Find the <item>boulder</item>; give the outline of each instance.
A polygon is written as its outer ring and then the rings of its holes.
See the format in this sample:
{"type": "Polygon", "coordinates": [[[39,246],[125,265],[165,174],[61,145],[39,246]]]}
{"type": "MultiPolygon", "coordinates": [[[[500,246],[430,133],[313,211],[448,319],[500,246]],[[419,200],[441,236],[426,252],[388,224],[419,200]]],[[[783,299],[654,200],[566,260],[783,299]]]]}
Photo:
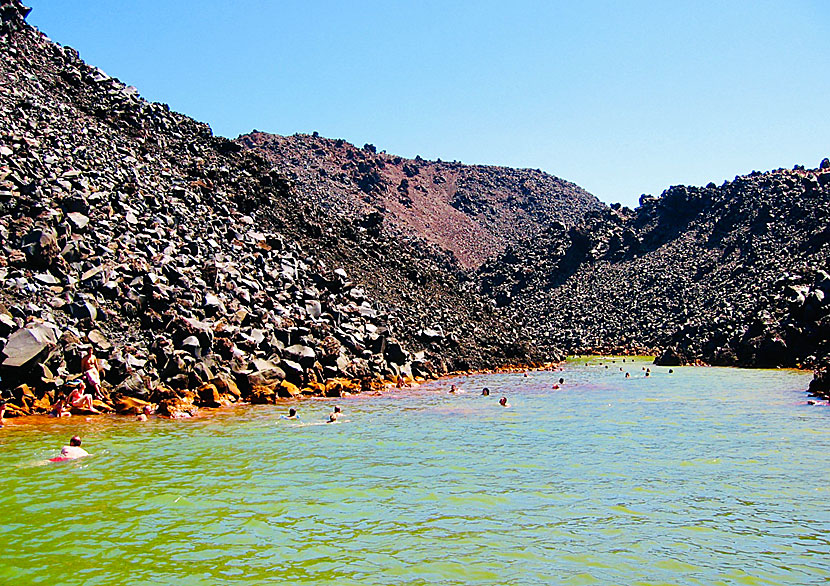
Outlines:
{"type": "Polygon", "coordinates": [[[57,337],[53,328],[45,325],[35,325],[15,331],[9,338],[3,349],[3,353],[6,357],[1,364],[7,367],[20,367],[28,363],[48,348],[53,347],[57,342],[57,337]]]}
{"type": "Polygon", "coordinates": [[[197,391],[199,398],[199,403],[201,406],[214,408],[222,406],[225,404],[216,386],[212,384],[208,383],[199,387],[197,391]]]}
{"type": "Polygon", "coordinates": [[[39,228],[31,231],[22,239],[21,248],[25,253],[27,257],[35,266],[46,267],[51,266],[60,253],[60,250],[54,230],[50,229],[39,228]]]}
{"type": "Polygon", "coordinates": [[[289,381],[298,386],[302,385],[304,381],[304,370],[300,364],[291,360],[285,359],[281,361],[280,366],[284,374],[284,378],[289,381]]]}
{"type": "Polygon", "coordinates": [[[113,404],[116,412],[123,415],[137,415],[142,412],[145,406],[152,405],[148,402],[134,397],[120,396],[114,399],[113,404]]]}
{"type": "Polygon", "coordinates": [[[408,354],[397,340],[393,338],[390,338],[386,340],[385,348],[383,354],[387,362],[398,365],[402,365],[408,362],[409,358],[408,354]]]}
{"type": "Polygon", "coordinates": [[[292,398],[300,395],[301,391],[299,387],[290,382],[283,380],[277,388],[277,392],[278,396],[285,398],[292,398]]]}
{"type": "Polygon", "coordinates": [[[680,366],[686,364],[684,357],[673,347],[665,349],[660,355],[655,358],[653,364],[661,366],[680,366]]]}

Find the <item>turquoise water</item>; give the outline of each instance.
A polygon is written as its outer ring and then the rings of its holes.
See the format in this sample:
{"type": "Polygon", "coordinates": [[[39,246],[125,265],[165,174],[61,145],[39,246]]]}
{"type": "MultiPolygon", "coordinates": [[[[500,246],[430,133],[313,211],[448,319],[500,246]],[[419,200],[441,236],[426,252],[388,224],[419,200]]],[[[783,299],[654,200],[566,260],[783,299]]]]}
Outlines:
{"type": "Polygon", "coordinates": [[[416,390],[340,399],[345,421],[332,425],[320,424],[335,402],[311,399],[298,405],[304,424],[277,419],[289,406],[242,406],[205,419],[138,422],[116,418],[47,420],[31,425],[12,424],[1,430],[0,584],[76,585],[442,584],[822,584],[830,582],[830,482],[830,407],[804,405],[808,375],[791,371],[751,371],[711,368],[657,368],[645,379],[642,369],[648,363],[569,362],[562,371],[461,377],[427,384],[416,390]],[[82,460],[44,465],[75,432],[93,455],[82,460]],[[512,405],[506,410],[496,403],[502,393],[512,405]],[[551,388],[560,375],[566,379],[562,391],[551,388]],[[467,393],[448,395],[451,382],[467,393]],[[478,396],[483,386],[491,388],[491,397],[478,396]],[[624,380],[621,365],[633,374],[624,380]]]}

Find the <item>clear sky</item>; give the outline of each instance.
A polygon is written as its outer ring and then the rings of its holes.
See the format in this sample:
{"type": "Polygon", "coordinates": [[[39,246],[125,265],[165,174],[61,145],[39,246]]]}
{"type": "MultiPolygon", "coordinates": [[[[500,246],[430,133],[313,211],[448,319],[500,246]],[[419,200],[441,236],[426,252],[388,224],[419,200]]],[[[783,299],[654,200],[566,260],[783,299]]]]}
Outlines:
{"type": "Polygon", "coordinates": [[[604,201],[635,206],[641,193],[657,195],[670,185],[718,183],[749,172],[803,164],[814,168],[830,151],[830,3],[826,0],[575,1],[480,0],[474,1],[154,0],[27,0],[33,10],[28,20],[57,42],[75,47],[86,61],[138,88],[143,96],[210,124],[216,134],[233,138],[254,129],[281,134],[317,132],[361,145],[367,142],[396,155],[540,169],[579,184],[604,201]]]}

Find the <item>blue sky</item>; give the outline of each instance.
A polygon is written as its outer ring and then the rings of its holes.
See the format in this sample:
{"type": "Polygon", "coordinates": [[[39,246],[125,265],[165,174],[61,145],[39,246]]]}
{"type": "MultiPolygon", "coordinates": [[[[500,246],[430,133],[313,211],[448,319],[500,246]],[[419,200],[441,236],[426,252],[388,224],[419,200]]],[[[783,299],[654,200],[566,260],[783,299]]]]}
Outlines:
{"type": "Polygon", "coordinates": [[[28,20],[55,41],[78,49],[83,59],[139,89],[143,96],[210,124],[216,134],[233,137],[254,129],[281,134],[317,132],[361,145],[367,142],[396,155],[540,169],[584,186],[602,200],[635,206],[641,193],[657,195],[670,185],[720,183],[739,174],[803,164],[814,168],[830,149],[830,4],[824,0],[779,2],[765,1],[564,2],[504,1],[270,1],[260,0],[106,1],[28,0],[33,10],[28,20]]]}

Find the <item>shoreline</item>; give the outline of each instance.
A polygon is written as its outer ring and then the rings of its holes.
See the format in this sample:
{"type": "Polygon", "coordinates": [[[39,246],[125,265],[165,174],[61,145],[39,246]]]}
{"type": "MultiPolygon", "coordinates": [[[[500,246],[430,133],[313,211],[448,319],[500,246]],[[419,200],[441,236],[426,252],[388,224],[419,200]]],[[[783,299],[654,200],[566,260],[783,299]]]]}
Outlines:
{"type": "MultiPolygon", "coordinates": [[[[148,404],[154,406],[153,418],[169,420],[205,419],[234,407],[261,405],[290,405],[306,401],[333,401],[363,396],[382,396],[389,392],[400,391],[415,391],[423,384],[434,381],[449,380],[465,377],[500,374],[519,374],[533,372],[560,372],[568,361],[599,360],[599,366],[606,360],[613,364],[626,360],[642,362],[655,359],[653,355],[635,354],[614,354],[608,355],[593,354],[589,355],[570,355],[564,361],[529,365],[512,365],[492,368],[451,372],[430,378],[420,377],[404,379],[404,386],[399,387],[395,381],[385,380],[370,381],[369,388],[362,388],[361,381],[353,379],[340,379],[334,384],[339,385],[340,394],[302,392],[315,389],[311,387],[303,387],[298,394],[287,396],[278,395],[268,402],[257,402],[252,395],[212,406],[194,404],[186,415],[168,415],[156,413],[159,405],[142,401],[133,397],[119,397],[108,404],[113,407],[112,411],[98,414],[84,413],[74,414],[70,417],[55,417],[45,412],[25,415],[6,416],[3,423],[7,426],[18,427],[38,426],[65,420],[67,424],[81,421],[85,423],[115,420],[119,421],[132,420],[139,424],[137,417],[141,408],[131,407],[120,410],[114,407],[122,402],[148,404]]],[[[804,392],[810,397],[830,402],[830,393],[814,389],[812,384],[804,392]]],[[[768,370],[791,371],[805,374],[813,371],[802,368],[787,368],[753,369],[747,370],[768,370]]],[[[713,367],[708,364],[690,364],[685,367],[713,367]]]]}

